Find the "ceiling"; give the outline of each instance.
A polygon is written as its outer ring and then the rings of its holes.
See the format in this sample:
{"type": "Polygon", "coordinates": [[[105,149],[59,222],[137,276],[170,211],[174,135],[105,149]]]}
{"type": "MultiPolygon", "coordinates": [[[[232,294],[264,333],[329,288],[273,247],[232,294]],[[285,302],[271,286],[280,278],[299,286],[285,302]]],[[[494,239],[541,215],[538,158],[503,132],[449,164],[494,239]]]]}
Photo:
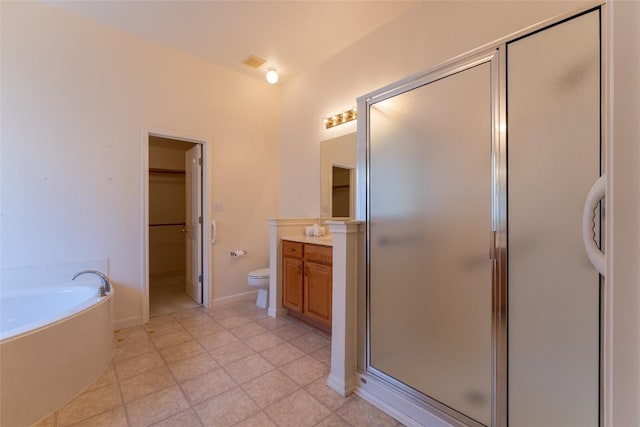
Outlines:
{"type": "Polygon", "coordinates": [[[44,0],[49,4],[98,22],[139,36],[145,39],[182,51],[227,68],[261,79],[269,67],[275,67],[280,75],[280,84],[317,65],[416,5],[415,1],[240,1],[193,1],[189,0],[155,1],[126,0],[122,1],[110,1],[44,0]],[[266,59],[266,63],[256,70],[241,63],[251,54],[266,59]]]}

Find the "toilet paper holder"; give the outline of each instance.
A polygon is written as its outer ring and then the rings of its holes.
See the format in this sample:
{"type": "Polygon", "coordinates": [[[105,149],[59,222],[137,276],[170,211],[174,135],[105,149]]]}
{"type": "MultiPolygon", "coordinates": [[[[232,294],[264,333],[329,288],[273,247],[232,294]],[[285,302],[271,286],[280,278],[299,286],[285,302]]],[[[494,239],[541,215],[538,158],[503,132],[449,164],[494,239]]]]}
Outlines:
{"type": "Polygon", "coordinates": [[[247,251],[245,250],[232,250],[230,253],[231,256],[234,257],[239,257],[243,256],[247,254],[247,251]]]}

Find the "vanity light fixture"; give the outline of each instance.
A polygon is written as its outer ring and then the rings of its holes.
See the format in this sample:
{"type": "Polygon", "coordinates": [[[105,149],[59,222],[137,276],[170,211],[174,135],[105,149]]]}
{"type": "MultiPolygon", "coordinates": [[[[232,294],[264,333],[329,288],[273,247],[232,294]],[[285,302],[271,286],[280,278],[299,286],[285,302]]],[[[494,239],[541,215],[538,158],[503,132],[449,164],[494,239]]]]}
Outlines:
{"type": "Polygon", "coordinates": [[[357,111],[356,106],[352,108],[343,112],[323,119],[323,123],[325,124],[325,128],[328,129],[338,125],[346,123],[356,119],[357,117],[357,111]]]}
{"type": "Polygon", "coordinates": [[[278,74],[275,68],[270,68],[267,72],[265,78],[266,76],[266,81],[271,84],[275,84],[278,82],[279,78],[278,74]]]}

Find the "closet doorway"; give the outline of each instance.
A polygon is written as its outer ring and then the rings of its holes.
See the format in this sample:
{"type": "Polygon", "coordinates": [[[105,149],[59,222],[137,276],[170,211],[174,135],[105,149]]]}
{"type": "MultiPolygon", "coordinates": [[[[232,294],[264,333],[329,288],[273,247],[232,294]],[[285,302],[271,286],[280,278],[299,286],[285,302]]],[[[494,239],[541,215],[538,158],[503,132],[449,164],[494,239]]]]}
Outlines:
{"type": "Polygon", "coordinates": [[[149,316],[153,317],[200,306],[203,301],[203,241],[202,228],[203,216],[202,209],[203,203],[202,144],[150,134],[148,138],[148,266],[149,316]]]}

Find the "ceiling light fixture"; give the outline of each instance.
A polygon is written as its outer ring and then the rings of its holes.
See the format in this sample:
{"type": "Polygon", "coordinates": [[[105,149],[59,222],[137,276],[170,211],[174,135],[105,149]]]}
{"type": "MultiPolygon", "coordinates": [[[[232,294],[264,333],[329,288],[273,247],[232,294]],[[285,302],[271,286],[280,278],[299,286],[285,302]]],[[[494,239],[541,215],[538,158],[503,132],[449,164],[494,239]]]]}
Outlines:
{"type": "Polygon", "coordinates": [[[266,74],[266,81],[271,84],[275,84],[278,82],[279,78],[278,74],[275,68],[270,68],[266,74]]]}

